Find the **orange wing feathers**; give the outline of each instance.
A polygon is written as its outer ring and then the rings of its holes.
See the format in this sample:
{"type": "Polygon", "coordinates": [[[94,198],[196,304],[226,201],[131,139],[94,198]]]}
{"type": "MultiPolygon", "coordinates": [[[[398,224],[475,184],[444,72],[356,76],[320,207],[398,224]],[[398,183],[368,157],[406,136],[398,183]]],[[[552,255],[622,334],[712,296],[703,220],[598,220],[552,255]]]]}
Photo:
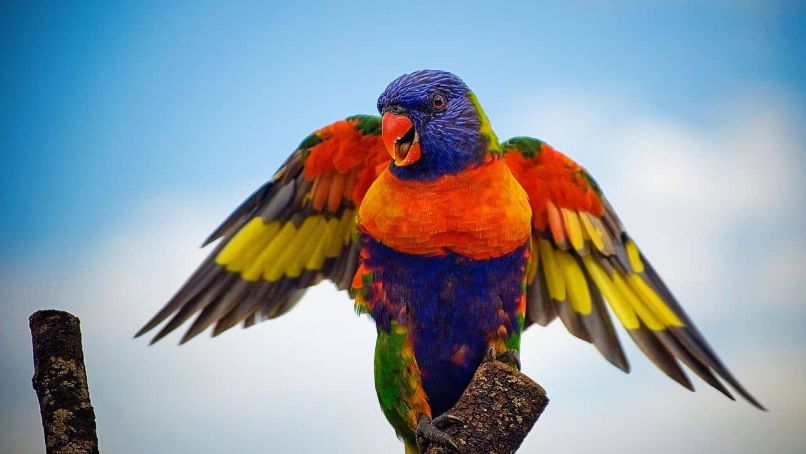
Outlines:
{"type": "Polygon", "coordinates": [[[349,119],[331,124],[319,130],[314,134],[322,140],[311,148],[305,161],[304,174],[306,180],[315,182],[312,192],[313,208],[319,212],[326,206],[329,211],[335,211],[340,205],[342,197],[355,206],[359,205],[367,189],[383,169],[387,167],[390,159],[384,148],[379,134],[366,134],[357,127],[359,119],[349,119]]]}
{"type": "Polygon", "coordinates": [[[355,116],[326,126],[306,138],[269,181],[248,198],[214,231],[205,244],[222,237],[221,241],[167,305],[138,332],[138,336],[150,330],[169,317],[173,316],[155,337],[155,341],[166,335],[195,314],[200,313],[183,338],[183,343],[215,323],[214,334],[218,334],[242,321],[247,327],[260,319],[277,317],[294,307],[306,288],[327,277],[342,289],[348,288],[357,265],[359,247],[353,240],[355,229],[355,210],[370,185],[390,160],[380,140],[380,121],[379,117],[355,116]]]}
{"type": "Polygon", "coordinates": [[[763,408],[728,371],[683,311],[679,304],[624,229],[621,222],[595,182],[585,170],[571,159],[539,140],[522,137],[502,143],[506,161],[515,177],[526,190],[533,211],[532,255],[527,284],[527,321],[545,325],[558,316],[572,334],[593,344],[613,364],[628,372],[629,367],[613,327],[605,302],[639,347],[663,372],[689,389],[694,389],[679,363],[683,364],[708,383],[731,398],[730,392],[715,376],[719,376],[756,407],[763,408]]]}
{"type": "MultiPolygon", "coordinates": [[[[547,144],[541,142],[538,149],[532,156],[518,152],[505,154],[505,159],[513,174],[530,196],[530,203],[534,214],[532,222],[535,228],[542,231],[550,224],[556,240],[564,237],[560,209],[589,213],[597,217],[602,216],[602,202],[596,187],[592,185],[584,170],[572,160],[547,144]]],[[[511,144],[509,150],[517,150],[511,144]]]]}

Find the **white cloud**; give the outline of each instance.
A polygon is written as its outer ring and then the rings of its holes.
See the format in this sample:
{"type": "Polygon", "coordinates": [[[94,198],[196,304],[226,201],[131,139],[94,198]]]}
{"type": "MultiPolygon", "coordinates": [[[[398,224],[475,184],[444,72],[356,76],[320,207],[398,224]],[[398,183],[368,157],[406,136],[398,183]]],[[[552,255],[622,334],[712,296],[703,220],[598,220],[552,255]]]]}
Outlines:
{"type": "MultiPolygon", "coordinates": [[[[614,113],[612,98],[566,99],[563,110],[547,107],[531,116],[522,130],[549,130],[558,135],[557,145],[586,164],[603,185],[628,227],[709,333],[715,330],[718,349],[742,379],[773,411],[761,414],[744,403],[732,403],[698,382],[701,391],[692,395],[657,372],[632,345],[628,347],[634,373],[625,375],[606,363],[592,347],[574,339],[557,323],[546,330],[532,329],[524,336],[524,370],[545,385],[553,402],[524,447],[525,452],[627,452],[650,449],[654,452],[713,452],[802,451],[806,446],[797,422],[804,418],[803,351],[791,342],[804,340],[800,331],[790,332],[783,316],[804,319],[800,303],[792,298],[804,295],[802,215],[798,212],[798,136],[785,107],[765,97],[738,101],[709,128],[699,128],[649,115],[633,108],[614,113]],[[761,294],[780,306],[781,318],[760,327],[724,326],[770,310],[751,301],[761,294]],[[748,224],[754,231],[773,232],[761,246],[743,243],[748,224]],[[738,285],[751,296],[729,301],[724,292],[738,285]],[[762,339],[751,338],[752,329],[765,333],[762,339]]],[[[3,439],[16,452],[41,451],[37,406],[30,387],[30,348],[25,317],[34,310],[53,306],[74,312],[82,321],[91,388],[103,450],[111,452],[388,452],[402,449],[377,406],[372,379],[373,324],[355,315],[346,296],[326,284],[312,289],[298,308],[285,316],[245,331],[236,329],[215,339],[201,338],[178,348],[175,335],[152,347],[130,337],[181,283],[205,254],[195,248],[240,193],[230,197],[198,195],[160,196],[138,208],[92,248],[70,257],[40,257],[4,269],[0,278],[3,306],[2,354],[11,366],[3,384],[3,439]]]]}

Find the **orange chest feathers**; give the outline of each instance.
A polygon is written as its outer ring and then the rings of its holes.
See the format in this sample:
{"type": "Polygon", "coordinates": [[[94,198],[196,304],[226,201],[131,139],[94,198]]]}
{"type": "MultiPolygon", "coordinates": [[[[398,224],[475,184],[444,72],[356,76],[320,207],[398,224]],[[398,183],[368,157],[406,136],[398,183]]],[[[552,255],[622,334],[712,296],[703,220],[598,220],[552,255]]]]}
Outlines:
{"type": "Polygon", "coordinates": [[[529,239],[531,228],[531,211],[526,193],[501,159],[494,160],[456,175],[448,175],[432,181],[400,180],[387,169],[381,174],[368,190],[359,207],[358,222],[360,228],[375,239],[401,252],[418,255],[441,255],[451,251],[479,260],[502,256],[523,245],[529,239]]]}

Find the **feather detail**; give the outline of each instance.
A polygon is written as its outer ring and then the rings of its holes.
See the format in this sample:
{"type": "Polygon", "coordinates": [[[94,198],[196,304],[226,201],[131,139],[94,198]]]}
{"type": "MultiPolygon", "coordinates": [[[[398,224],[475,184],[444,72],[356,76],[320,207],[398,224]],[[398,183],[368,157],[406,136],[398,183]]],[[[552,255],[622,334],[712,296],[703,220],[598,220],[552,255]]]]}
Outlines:
{"type": "Polygon", "coordinates": [[[555,252],[551,245],[546,239],[539,238],[539,253],[544,277],[548,287],[548,293],[551,298],[556,301],[566,301],[565,281],[559,265],[556,260],[555,252]]]}
{"type": "Polygon", "coordinates": [[[590,241],[599,252],[606,253],[603,236],[604,236],[604,232],[600,229],[595,228],[590,214],[581,211],[578,215],[583,227],[584,236],[590,241]]]}
{"type": "Polygon", "coordinates": [[[566,237],[561,215],[560,212],[554,204],[549,199],[546,203],[546,210],[548,217],[548,221],[550,230],[555,243],[561,250],[565,250],[567,248],[566,237]]]}
{"type": "Polygon", "coordinates": [[[576,260],[569,252],[563,251],[557,251],[556,256],[557,262],[562,271],[564,280],[566,284],[566,293],[571,304],[575,312],[583,315],[587,315],[591,313],[592,307],[590,292],[585,277],[576,260]]]}
{"type": "Polygon", "coordinates": [[[548,288],[545,277],[542,273],[536,273],[535,284],[528,287],[527,303],[528,302],[526,309],[528,318],[532,321],[542,326],[546,326],[558,316],[557,311],[548,293],[548,288]]]}
{"type": "Polygon", "coordinates": [[[316,182],[312,190],[312,200],[311,204],[313,209],[316,211],[322,211],[327,203],[330,192],[330,186],[334,176],[331,174],[324,174],[316,180],[316,182]]]}
{"type": "Polygon", "coordinates": [[[390,160],[380,140],[380,118],[357,116],[326,126],[305,139],[270,181],[249,196],[206,240],[205,244],[222,237],[222,240],[177,293],[136,335],[141,335],[170,318],[151,342],[159,340],[193,316],[199,314],[180,341],[185,342],[214,325],[213,334],[217,335],[240,322],[249,327],[260,320],[280,316],[295,306],[308,287],[325,278],[331,279],[343,290],[358,265],[358,250],[355,246],[355,208],[364,194],[357,187],[367,187],[390,160]]]}
{"type": "Polygon", "coordinates": [[[586,253],[586,247],[583,232],[579,218],[576,212],[570,210],[563,207],[561,210],[563,218],[563,224],[569,240],[575,250],[580,253],[586,253]]]}
{"type": "Polygon", "coordinates": [[[334,212],[341,206],[341,202],[344,195],[345,181],[345,175],[338,173],[334,175],[330,185],[327,202],[327,211],[334,212]]]}

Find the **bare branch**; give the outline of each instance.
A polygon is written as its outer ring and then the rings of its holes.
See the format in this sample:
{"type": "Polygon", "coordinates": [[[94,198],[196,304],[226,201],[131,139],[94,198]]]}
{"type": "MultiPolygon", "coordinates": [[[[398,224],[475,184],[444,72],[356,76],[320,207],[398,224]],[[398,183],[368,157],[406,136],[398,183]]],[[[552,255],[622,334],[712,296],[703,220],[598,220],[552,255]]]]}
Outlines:
{"type": "Polygon", "coordinates": [[[83,355],[79,319],[69,313],[55,310],[47,310],[34,313],[29,319],[32,334],[34,367],[33,386],[37,393],[45,436],[47,454],[84,454],[99,453],[94,410],[91,406],[83,355]]]}

